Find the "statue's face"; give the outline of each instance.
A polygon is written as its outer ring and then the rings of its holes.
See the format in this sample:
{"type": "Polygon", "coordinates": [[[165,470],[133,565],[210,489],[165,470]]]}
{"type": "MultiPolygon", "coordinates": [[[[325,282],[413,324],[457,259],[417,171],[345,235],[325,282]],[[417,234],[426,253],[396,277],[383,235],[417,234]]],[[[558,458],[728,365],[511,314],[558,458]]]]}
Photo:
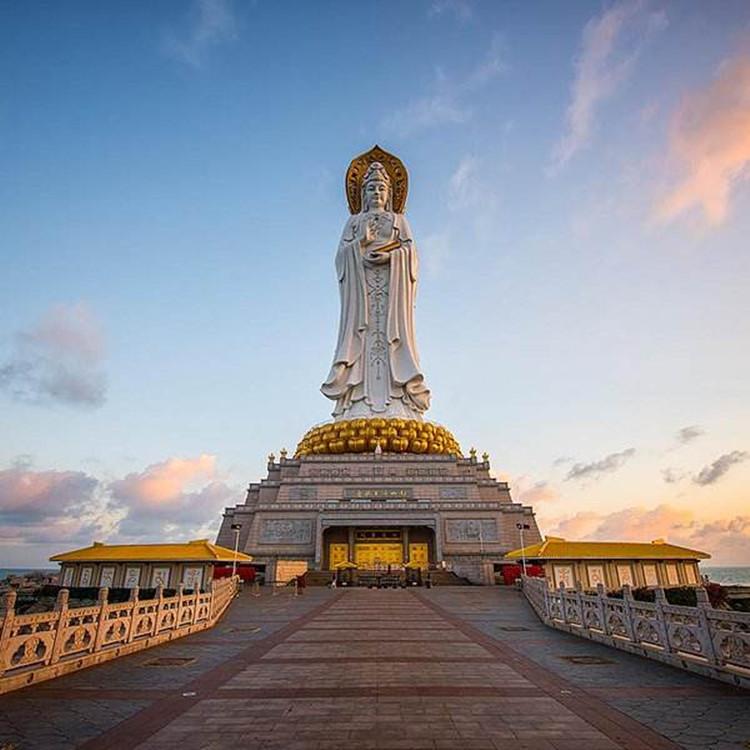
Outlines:
{"type": "Polygon", "coordinates": [[[389,188],[387,184],[381,180],[370,180],[365,187],[365,206],[366,210],[383,210],[387,204],[389,188]]]}

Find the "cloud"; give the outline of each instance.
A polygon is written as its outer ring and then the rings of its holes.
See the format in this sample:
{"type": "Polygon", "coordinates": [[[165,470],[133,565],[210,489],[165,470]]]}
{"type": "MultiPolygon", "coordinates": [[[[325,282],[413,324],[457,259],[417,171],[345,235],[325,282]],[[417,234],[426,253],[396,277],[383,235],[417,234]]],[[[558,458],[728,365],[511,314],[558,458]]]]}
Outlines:
{"type": "Polygon", "coordinates": [[[36,404],[61,403],[74,406],[96,408],[104,403],[106,391],[106,378],[101,369],[104,352],[104,340],[99,323],[84,303],[70,305],[57,305],[50,309],[34,327],[16,334],[12,356],[0,369],[0,389],[5,390],[16,400],[36,404]]]}
{"type": "Polygon", "coordinates": [[[692,441],[701,436],[705,435],[705,430],[701,427],[697,425],[690,426],[684,427],[677,431],[675,438],[680,445],[684,445],[692,441]]]}
{"type": "Polygon", "coordinates": [[[472,20],[474,16],[474,9],[468,0],[433,0],[428,11],[428,15],[436,17],[451,14],[459,21],[465,23],[472,20]]]}
{"type": "Polygon", "coordinates": [[[610,454],[600,460],[586,464],[577,463],[572,466],[565,478],[566,481],[575,480],[599,480],[604,474],[614,472],[626,463],[635,453],[635,448],[629,448],[619,452],[610,454]]]}
{"type": "Polygon", "coordinates": [[[90,544],[94,539],[109,542],[154,542],[216,536],[224,506],[242,501],[242,491],[227,484],[220,475],[215,456],[204,454],[194,458],[169,458],[115,480],[105,481],[82,471],[36,470],[27,456],[20,456],[11,467],[0,471],[0,545],[9,560],[20,566],[39,565],[40,557],[90,544]]]}
{"type": "Polygon", "coordinates": [[[160,532],[173,534],[178,531],[191,532],[218,523],[223,507],[237,491],[221,481],[216,466],[216,456],[203,454],[195,458],[170,458],[162,462],[151,465],[141,472],[135,472],[108,484],[112,507],[125,512],[117,529],[121,536],[138,536],[160,532]]]}
{"type": "Polygon", "coordinates": [[[0,470],[0,541],[4,544],[55,542],[73,542],[93,533],[98,505],[96,493],[100,483],[97,479],[79,471],[34,471],[28,462],[18,463],[10,469],[0,470]]]}
{"type": "Polygon", "coordinates": [[[738,516],[731,518],[711,520],[697,520],[691,511],[663,504],[653,508],[631,507],[609,514],[582,512],[568,518],[558,519],[551,527],[548,533],[570,539],[583,539],[609,541],[649,541],[662,537],[672,543],[710,553],[713,557],[712,564],[750,564],[750,516],[738,516]]]}
{"type": "Polygon", "coordinates": [[[231,0],[193,0],[186,26],[180,34],[170,31],[164,36],[163,49],[165,53],[179,61],[196,68],[202,67],[210,50],[222,43],[234,40],[237,35],[237,24],[231,0]]]}
{"type": "Polygon", "coordinates": [[[579,151],[587,145],[594,129],[597,110],[606,99],[611,97],[628,78],[644,46],[652,35],[666,26],[666,17],[663,11],[647,9],[648,3],[640,0],[624,0],[613,5],[589,21],[583,29],[579,54],[575,64],[575,76],[571,89],[571,100],[566,113],[566,131],[555,148],[553,158],[556,169],[562,167],[579,151]]]}
{"type": "Polygon", "coordinates": [[[709,465],[704,467],[693,479],[693,483],[703,486],[714,484],[726,474],[732,466],[743,462],[750,459],[750,452],[736,450],[730,453],[722,455],[709,465]]]}
{"type": "Polygon", "coordinates": [[[560,499],[560,494],[558,490],[552,486],[545,480],[533,482],[526,475],[510,480],[510,486],[516,501],[526,505],[536,506],[556,501],[560,499]]]}
{"type": "Polygon", "coordinates": [[[731,194],[735,187],[750,176],[750,54],[741,54],[722,63],[715,78],[708,84],[687,94],[673,115],[669,144],[672,160],[683,176],[660,200],[657,207],[657,217],[666,223],[693,209],[700,209],[710,225],[720,225],[728,217],[731,194]]]}
{"type": "Polygon", "coordinates": [[[668,467],[662,470],[662,476],[665,483],[673,484],[679,482],[685,478],[686,474],[684,471],[668,467]]]}
{"type": "Polygon", "coordinates": [[[416,98],[402,107],[392,110],[383,118],[381,125],[385,130],[403,137],[435,126],[447,124],[459,124],[469,121],[473,115],[470,100],[472,96],[485,87],[493,80],[505,73],[508,69],[504,57],[504,44],[500,34],[495,34],[485,56],[465,77],[456,79],[448,76],[439,68],[436,72],[431,92],[416,98]]]}

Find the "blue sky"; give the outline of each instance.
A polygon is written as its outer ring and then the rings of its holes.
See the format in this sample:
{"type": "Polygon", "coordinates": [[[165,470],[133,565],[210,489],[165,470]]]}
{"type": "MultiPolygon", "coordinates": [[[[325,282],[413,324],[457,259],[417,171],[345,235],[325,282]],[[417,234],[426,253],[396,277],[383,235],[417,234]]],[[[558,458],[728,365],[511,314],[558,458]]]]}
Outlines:
{"type": "Polygon", "coordinates": [[[748,305],[750,209],[750,9],[746,2],[468,2],[286,3],[186,0],[154,3],[0,3],[0,259],[0,564],[38,564],[62,548],[96,539],[155,539],[214,534],[223,506],[241,500],[243,485],[262,476],[267,452],[293,446],[309,426],[327,418],[331,406],[318,391],[334,347],[339,306],[332,259],[347,212],[342,179],[350,159],[376,143],[401,156],[410,171],[409,217],[423,262],[416,321],[422,364],[434,397],[430,417],[450,427],[464,446],[490,451],[495,474],[511,481],[515,498],[535,505],[542,530],[572,537],[649,539],[661,536],[708,550],[718,562],[750,562],[750,430],[748,305]]]}

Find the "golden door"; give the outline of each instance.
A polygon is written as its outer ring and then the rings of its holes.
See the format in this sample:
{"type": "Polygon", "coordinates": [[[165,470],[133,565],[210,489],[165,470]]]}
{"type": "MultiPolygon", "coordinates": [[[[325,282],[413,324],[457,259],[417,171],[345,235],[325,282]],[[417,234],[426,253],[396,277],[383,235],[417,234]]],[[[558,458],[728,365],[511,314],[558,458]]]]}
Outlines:
{"type": "Polygon", "coordinates": [[[428,547],[428,543],[409,543],[409,563],[418,564],[423,569],[427,569],[429,565],[428,547]]]}
{"type": "Polygon", "coordinates": [[[339,563],[346,562],[348,557],[348,543],[331,543],[329,546],[329,570],[334,570],[339,563]]]}
{"type": "Polygon", "coordinates": [[[372,569],[386,567],[389,565],[394,565],[399,566],[403,564],[403,549],[401,543],[395,542],[393,543],[358,543],[355,547],[355,562],[360,569],[372,569]]]}

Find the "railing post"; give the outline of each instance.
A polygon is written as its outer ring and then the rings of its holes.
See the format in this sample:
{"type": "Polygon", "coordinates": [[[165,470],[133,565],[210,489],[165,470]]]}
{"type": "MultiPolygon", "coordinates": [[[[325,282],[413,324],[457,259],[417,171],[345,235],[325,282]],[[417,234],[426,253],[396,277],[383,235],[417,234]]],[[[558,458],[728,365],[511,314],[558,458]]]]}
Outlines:
{"type": "Polygon", "coordinates": [[[587,625],[585,621],[583,601],[582,594],[583,588],[581,580],[577,580],[575,584],[575,594],[577,603],[579,620],[580,620],[580,625],[582,629],[587,629],[587,625]]]}
{"type": "Polygon", "coordinates": [[[17,596],[16,591],[9,591],[4,596],[4,603],[5,615],[0,633],[0,676],[2,676],[9,665],[11,656],[9,642],[13,628],[15,617],[15,607],[17,596]]]}
{"type": "Polygon", "coordinates": [[[567,624],[565,593],[566,591],[565,583],[561,581],[558,587],[558,591],[560,606],[560,615],[563,623],[567,624]]]}
{"type": "Polygon", "coordinates": [[[701,632],[701,637],[703,656],[707,659],[710,664],[715,665],[719,663],[715,648],[711,630],[711,622],[707,615],[707,610],[712,608],[706,589],[699,586],[696,590],[696,602],[701,632]]]}
{"type": "Polygon", "coordinates": [[[184,604],[184,596],[185,582],[179,582],[177,588],[177,595],[178,603],[176,621],[173,629],[176,630],[180,628],[182,623],[182,616],[184,604]]]}
{"type": "Polygon", "coordinates": [[[657,619],[657,623],[664,646],[665,652],[669,653],[673,652],[669,636],[669,629],[666,619],[666,615],[663,608],[667,603],[665,592],[662,586],[655,589],[655,604],[657,619]]]}
{"type": "Polygon", "coordinates": [[[129,596],[129,603],[131,607],[130,625],[126,642],[130,643],[134,640],[136,633],[136,627],[139,605],[139,587],[137,586],[131,588],[129,596]]]}
{"type": "Polygon", "coordinates": [[[63,648],[67,626],[67,620],[69,604],[69,589],[60,589],[58,592],[54,609],[58,614],[56,622],[56,630],[53,645],[48,664],[54,664],[58,662],[63,648]]]}
{"type": "Polygon", "coordinates": [[[636,642],[635,635],[635,631],[632,614],[631,605],[633,598],[632,590],[630,584],[624,584],[622,588],[623,594],[623,607],[624,623],[629,640],[634,643],[636,642]]]}
{"type": "Polygon", "coordinates": [[[107,620],[106,616],[108,604],[108,587],[101,587],[98,592],[98,602],[99,608],[97,629],[93,652],[99,651],[103,642],[107,620]]]}
{"type": "Polygon", "coordinates": [[[596,585],[597,605],[599,609],[602,630],[605,635],[611,635],[607,621],[606,598],[606,593],[604,584],[600,582],[596,585]]]}
{"type": "Polygon", "coordinates": [[[153,625],[151,635],[154,636],[159,632],[160,621],[163,609],[164,597],[164,587],[161,583],[156,586],[155,593],[156,607],[153,625]]]}

